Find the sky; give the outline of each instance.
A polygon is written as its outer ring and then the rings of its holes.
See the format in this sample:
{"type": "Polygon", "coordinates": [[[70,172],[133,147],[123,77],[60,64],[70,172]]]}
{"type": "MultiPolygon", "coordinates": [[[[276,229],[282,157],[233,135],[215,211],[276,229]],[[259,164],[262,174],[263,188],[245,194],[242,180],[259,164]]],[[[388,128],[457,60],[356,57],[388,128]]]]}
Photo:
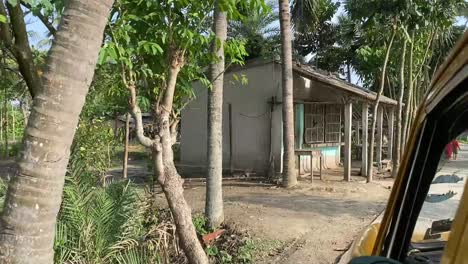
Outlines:
{"type": "Polygon", "coordinates": [[[37,46],[41,40],[46,38],[49,31],[47,29],[39,19],[34,16],[30,14],[27,14],[25,18],[26,25],[28,33],[29,32],[35,32],[29,35],[30,46],[31,45],[37,47],[37,46]]]}

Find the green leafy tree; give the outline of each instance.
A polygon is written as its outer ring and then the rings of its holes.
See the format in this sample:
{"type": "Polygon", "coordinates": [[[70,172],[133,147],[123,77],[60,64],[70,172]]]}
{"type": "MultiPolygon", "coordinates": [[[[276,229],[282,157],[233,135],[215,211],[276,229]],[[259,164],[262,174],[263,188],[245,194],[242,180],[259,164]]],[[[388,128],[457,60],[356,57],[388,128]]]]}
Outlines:
{"type": "Polygon", "coordinates": [[[274,58],[280,55],[280,40],[279,29],[275,23],[278,21],[277,4],[276,5],[272,2],[268,2],[266,6],[260,10],[256,9],[246,9],[242,11],[242,17],[235,19],[230,19],[228,22],[228,39],[243,41],[245,46],[245,50],[248,55],[244,57],[247,60],[261,57],[266,58],[274,58]]]}
{"type": "Polygon", "coordinates": [[[294,27],[294,48],[298,55],[303,56],[314,54],[316,57],[314,61],[316,66],[320,68],[324,68],[318,62],[327,63],[324,61],[319,59],[323,53],[329,52],[328,50],[333,48],[334,44],[338,41],[338,32],[337,26],[330,21],[337,11],[340,4],[339,2],[328,0],[293,0],[292,5],[291,16],[294,27]]]}
{"type": "MultiPolygon", "coordinates": [[[[206,263],[207,259],[199,242],[192,223],[190,209],[183,196],[182,180],[174,165],[172,146],[176,141],[180,111],[193,97],[192,82],[197,80],[207,85],[211,84],[204,73],[204,69],[216,57],[208,51],[213,38],[211,31],[206,26],[209,18],[206,14],[206,10],[213,10],[213,2],[207,1],[164,1],[156,3],[149,2],[117,1],[108,30],[109,37],[101,53],[101,63],[107,62],[116,65],[120,68],[122,82],[129,92],[130,111],[136,123],[136,134],[140,143],[151,150],[153,159],[155,182],[162,186],[177,227],[180,243],[190,263],[206,263]],[[138,95],[146,99],[153,115],[153,130],[144,134],[141,113],[141,103],[138,99],[138,95]]],[[[245,54],[242,44],[234,40],[226,42],[225,48],[228,64],[240,62],[245,54]]],[[[256,1],[225,2],[221,0],[220,7],[231,17],[240,17],[239,9],[256,7],[256,1]]]]}
{"type": "Polygon", "coordinates": [[[193,95],[191,88],[191,82],[195,80],[206,80],[203,71],[203,62],[207,66],[210,59],[209,54],[208,49],[211,35],[204,26],[207,18],[205,11],[212,10],[213,3],[205,1],[164,1],[156,3],[150,2],[118,1],[113,12],[113,18],[109,24],[109,37],[101,54],[101,62],[108,60],[120,66],[121,78],[124,85],[129,91],[130,111],[135,121],[137,137],[141,144],[150,149],[153,154],[155,182],[160,184],[166,196],[177,227],[180,243],[190,263],[207,263],[208,260],[198,240],[192,223],[190,209],[183,196],[182,179],[174,166],[172,145],[175,143],[180,111],[193,95]],[[150,103],[154,119],[153,130],[150,134],[144,135],[140,105],[137,99],[137,93],[147,98],[150,103]]]}

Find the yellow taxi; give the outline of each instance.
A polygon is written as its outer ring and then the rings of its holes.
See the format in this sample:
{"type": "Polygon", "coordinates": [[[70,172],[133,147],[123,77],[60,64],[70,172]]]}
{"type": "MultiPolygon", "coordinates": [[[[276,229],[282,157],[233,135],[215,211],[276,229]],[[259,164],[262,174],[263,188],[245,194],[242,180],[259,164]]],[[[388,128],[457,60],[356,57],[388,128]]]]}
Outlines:
{"type": "Polygon", "coordinates": [[[424,102],[420,107],[412,127],[411,135],[384,214],[372,223],[353,244],[350,250],[339,263],[362,264],[378,263],[427,264],[433,263],[454,264],[468,264],[468,145],[458,140],[462,134],[465,139],[468,127],[468,32],[459,42],[436,74],[424,102]]]}

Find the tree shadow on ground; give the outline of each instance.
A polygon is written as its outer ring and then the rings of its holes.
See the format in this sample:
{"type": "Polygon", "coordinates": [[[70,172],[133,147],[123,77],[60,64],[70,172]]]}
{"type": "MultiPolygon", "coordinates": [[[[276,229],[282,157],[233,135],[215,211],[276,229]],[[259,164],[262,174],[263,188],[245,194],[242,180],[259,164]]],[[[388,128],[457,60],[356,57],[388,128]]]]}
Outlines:
{"type": "Polygon", "coordinates": [[[342,198],[328,197],[295,193],[286,195],[278,193],[279,194],[261,193],[249,193],[248,195],[236,196],[231,196],[225,197],[225,202],[236,202],[246,204],[260,205],[266,207],[290,210],[297,212],[316,214],[332,217],[343,215],[349,215],[357,217],[368,215],[372,215],[381,211],[386,202],[387,201],[376,201],[358,200],[342,198]]]}

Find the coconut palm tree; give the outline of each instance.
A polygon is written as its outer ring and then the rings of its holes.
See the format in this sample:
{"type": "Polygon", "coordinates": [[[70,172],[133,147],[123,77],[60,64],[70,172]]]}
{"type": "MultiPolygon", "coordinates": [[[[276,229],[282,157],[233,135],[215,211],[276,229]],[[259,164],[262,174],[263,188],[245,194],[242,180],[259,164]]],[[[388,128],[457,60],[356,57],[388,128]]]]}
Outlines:
{"type": "Polygon", "coordinates": [[[212,85],[208,93],[208,135],[207,158],[208,156],[207,172],[206,201],[205,212],[210,228],[217,228],[224,220],[222,189],[222,146],[223,142],[222,138],[223,96],[224,68],[224,43],[227,37],[227,15],[222,10],[217,0],[214,12],[213,30],[215,34],[215,38],[212,45],[212,51],[215,55],[217,59],[211,63],[210,68],[211,81],[212,85]]]}
{"type": "Polygon", "coordinates": [[[60,26],[48,57],[46,70],[42,79],[42,87],[34,99],[28,124],[24,135],[23,154],[19,160],[16,175],[9,184],[4,207],[0,220],[0,263],[27,263],[48,264],[53,263],[54,255],[53,247],[56,219],[61,204],[64,181],[71,146],[78,120],[94,71],[99,52],[108,15],[113,1],[109,0],[97,1],[69,0],[65,9],[60,26]]]}
{"type": "Polygon", "coordinates": [[[297,184],[297,178],[295,165],[294,144],[294,121],[293,98],[293,82],[292,59],[292,36],[290,18],[289,0],[279,0],[279,11],[281,35],[281,41],[282,81],[282,106],[283,128],[283,147],[284,151],[283,158],[283,187],[291,187],[297,184]]]}

